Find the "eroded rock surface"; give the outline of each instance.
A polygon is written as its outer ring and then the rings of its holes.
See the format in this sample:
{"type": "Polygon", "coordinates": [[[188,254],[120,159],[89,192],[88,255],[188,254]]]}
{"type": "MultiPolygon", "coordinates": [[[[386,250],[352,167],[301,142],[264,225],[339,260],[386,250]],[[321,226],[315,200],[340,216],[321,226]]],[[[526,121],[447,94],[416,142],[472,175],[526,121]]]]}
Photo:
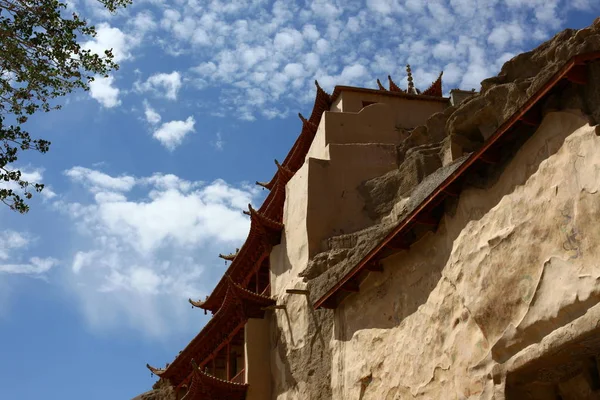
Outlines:
{"type": "Polygon", "coordinates": [[[172,386],[166,382],[159,380],[153,386],[153,390],[144,393],[131,400],[176,400],[175,392],[172,386]]]}

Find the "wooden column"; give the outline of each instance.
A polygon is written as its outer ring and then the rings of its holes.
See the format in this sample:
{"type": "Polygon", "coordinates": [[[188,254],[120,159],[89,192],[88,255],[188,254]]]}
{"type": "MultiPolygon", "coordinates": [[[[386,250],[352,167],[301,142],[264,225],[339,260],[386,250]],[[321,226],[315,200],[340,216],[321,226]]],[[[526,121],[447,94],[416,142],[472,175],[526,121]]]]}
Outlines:
{"type": "Polygon", "coordinates": [[[230,341],[227,342],[226,351],[226,375],[227,381],[230,381],[231,377],[230,370],[230,341]]]}

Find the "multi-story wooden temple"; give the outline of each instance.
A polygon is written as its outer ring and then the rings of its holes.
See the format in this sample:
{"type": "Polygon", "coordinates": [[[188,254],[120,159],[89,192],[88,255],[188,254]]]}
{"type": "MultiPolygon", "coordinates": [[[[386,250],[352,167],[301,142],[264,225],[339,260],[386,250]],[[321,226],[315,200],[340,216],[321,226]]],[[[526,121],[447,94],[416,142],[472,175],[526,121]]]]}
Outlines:
{"type": "Polygon", "coordinates": [[[270,191],[261,207],[247,210],[252,225],[246,243],[235,253],[221,257],[232,263],[207,299],[190,303],[213,314],[204,328],[165,369],[147,367],[160,378],[155,391],[140,395],[140,399],[231,400],[345,399],[368,400],[416,399],[577,400],[600,398],[600,255],[598,222],[600,208],[600,24],[599,19],[589,29],[565,31],[537,49],[508,60],[498,76],[482,82],[481,92],[452,90],[449,97],[443,97],[442,75],[424,92],[415,88],[409,67],[406,90],[390,79],[386,88],[379,80],[375,89],[337,86],[330,95],[318,86],[311,117],[303,118],[299,137],[269,182],[257,183],[270,191]]]}

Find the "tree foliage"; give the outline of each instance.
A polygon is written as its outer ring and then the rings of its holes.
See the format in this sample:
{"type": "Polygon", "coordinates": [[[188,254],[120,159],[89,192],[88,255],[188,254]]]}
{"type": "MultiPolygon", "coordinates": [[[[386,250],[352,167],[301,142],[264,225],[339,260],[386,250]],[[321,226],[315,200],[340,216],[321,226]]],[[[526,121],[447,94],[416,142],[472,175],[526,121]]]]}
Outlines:
{"type": "MultiPolygon", "coordinates": [[[[16,211],[24,213],[30,209],[25,200],[32,198],[32,192],[42,192],[44,184],[27,182],[20,171],[12,167],[20,155],[20,151],[33,150],[45,153],[49,150],[50,141],[32,138],[24,125],[30,116],[40,111],[47,112],[61,107],[51,101],[56,98],[64,96],[78,89],[89,90],[89,83],[97,76],[107,77],[110,71],[118,69],[118,65],[113,60],[112,49],[107,49],[102,56],[82,48],[81,43],[97,35],[94,27],[75,13],[68,13],[66,3],[56,0],[0,0],[0,182],[0,200],[16,211]]],[[[129,4],[131,0],[99,0],[111,13],[129,4]]]]}

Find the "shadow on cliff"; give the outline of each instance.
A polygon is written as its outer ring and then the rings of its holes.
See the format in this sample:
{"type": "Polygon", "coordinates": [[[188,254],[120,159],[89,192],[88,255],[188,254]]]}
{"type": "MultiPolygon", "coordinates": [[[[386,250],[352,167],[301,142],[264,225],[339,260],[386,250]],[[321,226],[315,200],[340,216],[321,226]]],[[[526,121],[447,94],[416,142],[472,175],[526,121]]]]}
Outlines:
{"type": "MultiPolygon", "coordinates": [[[[323,312],[314,310],[309,296],[303,296],[306,300],[307,321],[306,336],[297,338],[293,333],[293,322],[287,308],[275,311],[284,314],[281,319],[283,326],[278,325],[276,317],[271,316],[272,350],[276,352],[277,362],[275,369],[281,378],[274,381],[282,383],[273,387],[273,398],[294,389],[303,390],[297,383],[301,382],[308,388],[310,393],[318,394],[320,399],[332,398],[331,369],[332,351],[329,345],[329,339],[332,335],[333,323],[333,312],[327,310],[323,312]]],[[[279,255],[277,266],[273,264],[271,268],[273,275],[280,276],[291,270],[292,264],[286,251],[279,255]]],[[[291,296],[283,289],[290,289],[295,287],[276,288],[278,296],[291,296]]],[[[278,304],[288,304],[285,297],[278,298],[278,304]]],[[[286,239],[285,232],[282,236],[282,248],[285,248],[286,239]]]]}

